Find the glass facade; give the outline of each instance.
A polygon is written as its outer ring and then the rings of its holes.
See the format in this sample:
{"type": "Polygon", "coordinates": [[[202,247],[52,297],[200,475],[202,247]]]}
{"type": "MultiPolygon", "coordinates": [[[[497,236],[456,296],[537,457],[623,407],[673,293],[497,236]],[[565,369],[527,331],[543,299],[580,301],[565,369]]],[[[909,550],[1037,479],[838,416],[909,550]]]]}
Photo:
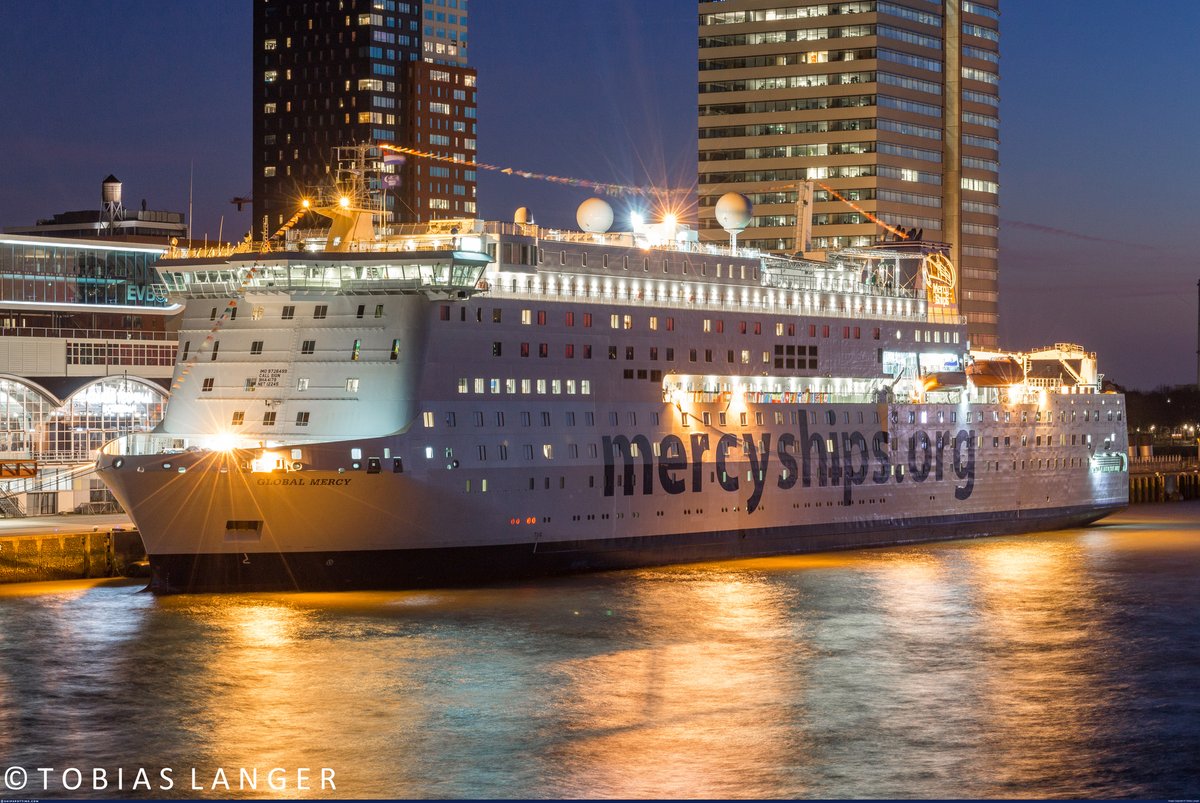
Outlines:
{"type": "Polygon", "coordinates": [[[160,308],[168,306],[164,287],[159,280],[153,265],[166,249],[131,246],[118,246],[29,237],[6,236],[0,239],[0,305],[7,301],[104,305],[120,305],[160,308]]]}
{"type": "Polygon", "coordinates": [[[149,431],[162,420],[167,396],[166,390],[158,386],[133,377],[108,377],[86,385],[62,401],[32,382],[11,378],[0,379],[0,459],[68,463],[95,459],[96,451],[107,441],[129,434],[149,431]]]}
{"type": "MultiPolygon", "coordinates": [[[[889,225],[922,228],[926,239],[949,243],[952,261],[962,269],[964,293],[960,305],[974,345],[996,348],[998,317],[999,94],[999,0],[935,0],[928,2],[793,0],[769,8],[767,0],[699,0],[698,206],[702,240],[728,242],[715,217],[716,201],[727,192],[746,194],[755,205],[754,216],[738,240],[742,246],[786,253],[803,249],[797,229],[797,185],[805,180],[828,186],[889,225]]],[[[885,230],[866,217],[850,215],[839,201],[815,195],[810,246],[816,250],[881,241],[885,230]]]]}

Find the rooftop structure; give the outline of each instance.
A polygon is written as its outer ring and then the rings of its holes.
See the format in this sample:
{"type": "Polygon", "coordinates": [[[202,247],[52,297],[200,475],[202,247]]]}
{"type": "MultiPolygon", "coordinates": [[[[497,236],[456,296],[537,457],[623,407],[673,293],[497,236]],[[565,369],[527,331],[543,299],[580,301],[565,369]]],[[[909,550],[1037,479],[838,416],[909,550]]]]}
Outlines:
{"type": "Polygon", "coordinates": [[[101,203],[94,209],[60,212],[47,219],[42,219],[32,226],[11,226],[4,229],[5,234],[71,238],[104,238],[112,240],[166,244],[173,238],[187,238],[188,228],[184,213],[149,209],[143,198],[139,209],[128,209],[122,203],[122,182],[111,174],[102,183],[101,203]]]}

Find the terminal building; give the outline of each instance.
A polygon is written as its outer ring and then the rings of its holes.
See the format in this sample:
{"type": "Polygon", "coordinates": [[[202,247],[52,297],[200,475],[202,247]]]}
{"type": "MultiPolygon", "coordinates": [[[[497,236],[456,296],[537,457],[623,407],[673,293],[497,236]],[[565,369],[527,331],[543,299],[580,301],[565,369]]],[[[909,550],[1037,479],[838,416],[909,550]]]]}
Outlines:
{"type": "Polygon", "coordinates": [[[177,349],[176,305],[170,304],[153,266],[167,247],[102,239],[79,239],[6,233],[0,236],[0,516],[109,511],[117,509],[108,491],[92,472],[96,451],[104,443],[123,434],[151,430],[162,418],[177,349]]]}

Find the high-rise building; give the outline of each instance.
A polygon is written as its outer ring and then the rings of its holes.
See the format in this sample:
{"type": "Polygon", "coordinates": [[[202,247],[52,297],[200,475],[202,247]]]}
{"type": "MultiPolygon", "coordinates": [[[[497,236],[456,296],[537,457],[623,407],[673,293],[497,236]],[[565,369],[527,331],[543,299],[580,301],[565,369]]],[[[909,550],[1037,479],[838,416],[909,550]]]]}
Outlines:
{"type": "Polygon", "coordinates": [[[288,220],[308,192],[329,182],[338,169],[331,162],[334,147],[365,143],[400,145],[445,157],[445,161],[410,157],[405,164],[379,159],[382,170],[398,172],[399,181],[385,181],[384,203],[396,221],[419,221],[475,214],[475,173],[455,163],[475,160],[475,71],[465,65],[467,0],[254,0],[253,143],[253,206],[257,223],[265,217],[270,230],[288,220]]]}
{"type": "Polygon", "coordinates": [[[959,306],[967,320],[973,346],[996,347],[998,318],[999,0],[788,0],[721,0],[699,3],[699,194],[701,235],[710,240],[724,238],[713,212],[718,197],[730,191],[746,194],[754,205],[751,224],[739,237],[739,245],[784,253],[803,249],[796,241],[799,184],[813,181],[811,248],[817,250],[876,243],[886,234],[880,226],[831,194],[831,190],[892,226],[923,230],[923,239],[948,242],[960,277],[959,306]]]}

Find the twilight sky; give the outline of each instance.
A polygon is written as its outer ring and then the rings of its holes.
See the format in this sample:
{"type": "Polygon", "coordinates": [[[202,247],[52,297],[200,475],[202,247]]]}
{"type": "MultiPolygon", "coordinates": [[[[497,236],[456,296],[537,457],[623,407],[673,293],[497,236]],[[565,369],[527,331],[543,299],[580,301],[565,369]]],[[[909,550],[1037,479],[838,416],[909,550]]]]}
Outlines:
{"type": "MultiPolygon", "coordinates": [[[[1198,261],[1191,251],[1200,216],[1200,62],[1196,57],[1200,4],[1191,0],[1001,0],[1001,342],[1018,349],[1068,340],[1097,351],[1106,376],[1136,389],[1195,381],[1198,261]]],[[[59,211],[99,207],[100,182],[111,172],[123,181],[126,205],[187,211],[189,165],[194,165],[194,234],[233,239],[250,227],[250,212],[237,213],[228,199],[250,193],[250,3],[246,0],[192,2],[45,0],[26,3],[0,2],[0,226],[28,224],[59,211]]],[[[537,172],[620,183],[691,186],[696,182],[696,3],[692,0],[472,0],[470,61],[479,71],[479,161],[537,172]]],[[[586,191],[480,171],[478,206],[483,217],[508,220],[516,206],[529,206],[540,224],[569,226],[586,191]]]]}

